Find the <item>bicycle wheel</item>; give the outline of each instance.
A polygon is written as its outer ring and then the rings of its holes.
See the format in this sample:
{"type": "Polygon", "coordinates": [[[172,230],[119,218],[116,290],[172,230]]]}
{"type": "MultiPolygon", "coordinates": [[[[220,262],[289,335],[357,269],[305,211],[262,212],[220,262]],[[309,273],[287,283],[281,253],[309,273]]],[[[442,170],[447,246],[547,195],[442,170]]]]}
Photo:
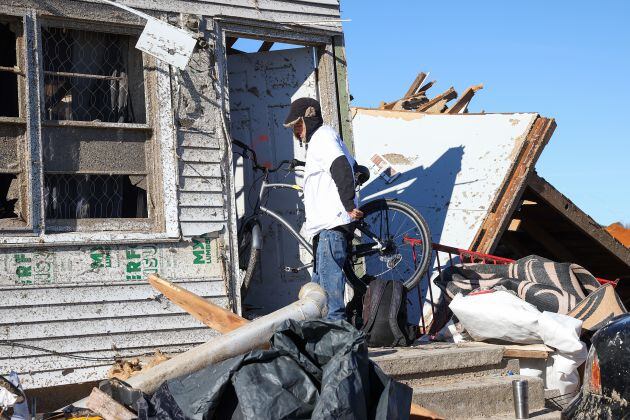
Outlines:
{"type": "Polygon", "coordinates": [[[362,221],[364,229],[356,229],[350,263],[346,268],[346,273],[351,284],[368,284],[372,279],[395,280],[403,282],[407,290],[413,289],[418,283],[429,267],[431,256],[431,235],[427,224],[420,214],[408,204],[396,200],[382,199],[369,202],[360,208],[364,214],[362,221]],[[382,249],[375,249],[376,242],[375,238],[383,245],[382,249]]]}
{"type": "Polygon", "coordinates": [[[259,264],[261,250],[252,246],[252,230],[255,224],[247,224],[243,229],[239,239],[239,266],[241,270],[246,270],[242,280],[241,289],[241,299],[245,298],[248,292],[252,280],[259,264]]]}

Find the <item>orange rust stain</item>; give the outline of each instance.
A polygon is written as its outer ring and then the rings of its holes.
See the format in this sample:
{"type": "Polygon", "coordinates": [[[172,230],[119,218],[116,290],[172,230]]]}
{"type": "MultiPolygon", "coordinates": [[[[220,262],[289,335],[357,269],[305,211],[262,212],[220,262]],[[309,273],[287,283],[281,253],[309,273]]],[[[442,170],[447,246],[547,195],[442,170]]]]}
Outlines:
{"type": "Polygon", "coordinates": [[[269,138],[267,135],[263,134],[261,134],[258,138],[259,141],[262,142],[266,142],[270,139],[269,138]]]}
{"type": "Polygon", "coordinates": [[[614,223],[607,227],[606,229],[611,235],[625,246],[630,248],[630,229],[625,227],[620,223],[614,223]]]}
{"type": "Polygon", "coordinates": [[[267,161],[263,163],[262,166],[268,169],[271,169],[273,166],[272,162],[267,161]]]}

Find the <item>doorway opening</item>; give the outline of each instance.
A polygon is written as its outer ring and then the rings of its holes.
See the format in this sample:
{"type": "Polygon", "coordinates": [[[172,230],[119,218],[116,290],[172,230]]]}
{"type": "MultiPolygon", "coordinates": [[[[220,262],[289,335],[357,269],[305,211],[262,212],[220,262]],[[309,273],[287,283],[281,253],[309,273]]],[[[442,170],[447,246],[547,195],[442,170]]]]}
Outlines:
{"type": "MultiPolygon", "coordinates": [[[[317,48],[265,39],[256,39],[226,36],[231,134],[232,138],[246,144],[254,150],[261,165],[271,167],[286,159],[305,159],[306,149],[293,139],[292,131],[282,126],[292,101],[302,97],[310,97],[319,100],[317,73],[317,48]]],[[[296,300],[301,286],[310,280],[310,275],[305,269],[297,273],[284,271],[284,267],[299,267],[309,263],[312,258],[280,224],[263,215],[260,219],[263,235],[263,247],[259,264],[243,304],[243,312],[248,316],[257,316],[271,312],[296,300]]],[[[234,178],[239,229],[245,220],[254,210],[258,197],[262,172],[253,171],[252,162],[241,157],[239,147],[234,145],[234,178]]],[[[271,192],[266,199],[266,206],[283,217],[299,230],[304,221],[303,205],[298,191],[278,190],[271,192]]],[[[269,182],[302,185],[301,172],[289,173],[281,171],[270,175],[269,182]]],[[[248,263],[241,260],[241,266],[248,263]]]]}

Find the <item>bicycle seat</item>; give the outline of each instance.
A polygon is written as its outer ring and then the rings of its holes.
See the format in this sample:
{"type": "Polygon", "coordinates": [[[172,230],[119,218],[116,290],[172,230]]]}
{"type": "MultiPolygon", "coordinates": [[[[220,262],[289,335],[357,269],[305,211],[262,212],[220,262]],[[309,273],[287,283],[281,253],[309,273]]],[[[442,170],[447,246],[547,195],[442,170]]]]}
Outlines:
{"type": "Polygon", "coordinates": [[[362,165],[357,164],[354,169],[355,177],[355,181],[358,187],[362,185],[369,180],[370,176],[370,172],[368,168],[362,165]]]}

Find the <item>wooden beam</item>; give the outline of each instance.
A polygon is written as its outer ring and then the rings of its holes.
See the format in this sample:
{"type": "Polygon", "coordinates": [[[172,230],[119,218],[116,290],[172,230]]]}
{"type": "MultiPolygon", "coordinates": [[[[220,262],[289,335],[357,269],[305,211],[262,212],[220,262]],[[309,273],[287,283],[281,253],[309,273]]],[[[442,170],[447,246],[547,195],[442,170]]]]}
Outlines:
{"type": "Polygon", "coordinates": [[[135,414],[130,411],[124,406],[116,401],[104,392],[97,388],[93,388],[92,392],[86,402],[86,407],[101,416],[105,420],[130,420],[138,418],[135,414]]]}
{"type": "Polygon", "coordinates": [[[183,309],[205,325],[223,334],[241,326],[247,323],[247,320],[226,309],[220,307],[199,296],[155,275],[149,275],[148,280],[151,285],[171,301],[183,309]]]}
{"type": "Polygon", "coordinates": [[[275,44],[274,43],[273,41],[263,41],[263,42],[258,50],[258,52],[265,52],[270,51],[271,47],[275,44]]]}
{"type": "Polygon", "coordinates": [[[471,249],[479,252],[491,254],[494,250],[519,204],[527,183],[527,179],[534,169],[535,164],[554,131],[556,126],[555,120],[538,116],[535,120],[520,150],[514,159],[512,167],[495,199],[488,215],[484,221],[471,245],[471,249]]]}
{"type": "Polygon", "coordinates": [[[226,37],[226,47],[228,48],[232,48],[235,43],[237,42],[238,38],[236,37],[226,37]]]}
{"type": "Polygon", "coordinates": [[[504,349],[503,358],[524,358],[543,359],[547,359],[550,353],[554,353],[553,349],[543,344],[535,344],[525,345],[511,344],[509,345],[503,345],[504,349]]]}
{"type": "Polygon", "coordinates": [[[479,85],[472,86],[466,89],[464,93],[452,107],[448,110],[447,114],[455,114],[463,112],[465,110],[472,99],[476,91],[483,89],[483,84],[477,84],[479,85]]]}
{"type": "Polygon", "coordinates": [[[566,218],[581,231],[590,237],[598,243],[626,265],[630,265],[630,249],[624,246],[620,243],[601,226],[579,208],[570,200],[557,190],[549,183],[534,172],[530,176],[527,183],[528,186],[547,203],[566,218]]]}
{"type": "Polygon", "coordinates": [[[415,110],[419,112],[424,112],[444,100],[447,102],[453,99],[457,98],[457,93],[452,86],[448,90],[430,100],[415,110]]]}
{"type": "Polygon", "coordinates": [[[418,89],[422,84],[426,78],[427,74],[423,72],[418,73],[418,74],[406,93],[404,94],[403,98],[406,98],[411,96],[416,93],[418,89]]]}
{"type": "Polygon", "coordinates": [[[420,87],[416,93],[417,94],[419,94],[424,93],[434,85],[437,82],[436,79],[425,84],[424,86],[420,87]]]}
{"type": "Polygon", "coordinates": [[[447,107],[446,105],[449,101],[449,99],[441,99],[441,100],[437,102],[428,108],[425,109],[424,104],[417,108],[418,111],[421,106],[424,110],[422,111],[428,113],[432,114],[436,114],[443,113],[447,107]]]}

